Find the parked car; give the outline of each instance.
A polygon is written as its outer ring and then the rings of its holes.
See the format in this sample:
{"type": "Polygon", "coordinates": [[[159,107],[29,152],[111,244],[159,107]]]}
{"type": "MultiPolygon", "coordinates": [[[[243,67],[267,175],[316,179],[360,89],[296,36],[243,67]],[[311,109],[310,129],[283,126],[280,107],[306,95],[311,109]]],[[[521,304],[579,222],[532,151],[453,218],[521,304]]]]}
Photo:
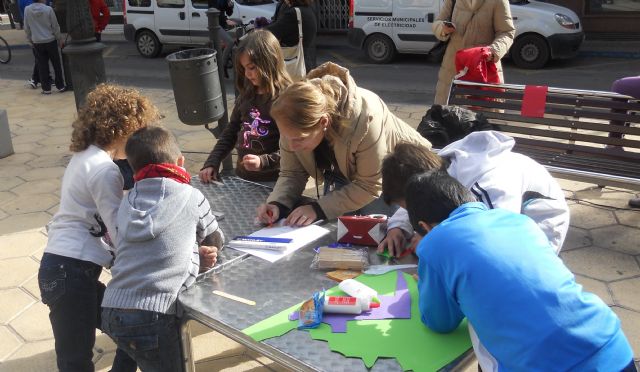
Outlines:
{"type": "MultiPolygon", "coordinates": [[[[412,1],[374,0],[351,0],[348,36],[350,44],[362,49],[370,60],[375,63],[389,63],[397,53],[427,53],[437,40],[433,34],[431,26],[440,10],[442,3],[438,1],[422,0],[412,1]]],[[[584,34],[578,17],[571,9],[535,0],[510,0],[511,11],[516,31],[514,43],[510,50],[510,56],[518,67],[536,69],[544,67],[550,59],[562,59],[576,56],[584,39],[584,34]]]]}
{"type": "MultiPolygon", "coordinates": [[[[145,57],[151,58],[156,57],[160,54],[163,45],[190,46],[202,46],[207,44],[209,40],[208,21],[206,13],[208,6],[208,0],[124,0],[124,33],[126,40],[135,42],[139,53],[145,57]]],[[[277,3],[273,0],[234,0],[234,10],[230,18],[241,20],[246,23],[258,17],[265,17],[269,19],[273,16],[277,3]]]]}

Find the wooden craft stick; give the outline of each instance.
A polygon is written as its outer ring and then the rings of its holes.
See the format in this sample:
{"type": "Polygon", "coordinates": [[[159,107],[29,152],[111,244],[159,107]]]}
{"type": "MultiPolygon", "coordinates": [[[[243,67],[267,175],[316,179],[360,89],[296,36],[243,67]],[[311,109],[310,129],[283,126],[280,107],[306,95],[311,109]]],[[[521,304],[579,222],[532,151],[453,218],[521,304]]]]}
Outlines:
{"type": "Polygon", "coordinates": [[[255,301],[250,300],[240,297],[224,292],[217,290],[213,290],[212,293],[217,295],[223,297],[242,303],[252,306],[253,306],[257,305],[255,301]]]}

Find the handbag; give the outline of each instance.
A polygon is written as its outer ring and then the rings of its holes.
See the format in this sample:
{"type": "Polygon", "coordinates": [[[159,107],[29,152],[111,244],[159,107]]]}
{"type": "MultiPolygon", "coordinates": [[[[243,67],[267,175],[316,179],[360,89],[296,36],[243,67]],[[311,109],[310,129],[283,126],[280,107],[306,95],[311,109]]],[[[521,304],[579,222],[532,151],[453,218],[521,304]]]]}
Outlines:
{"type": "MultiPolygon", "coordinates": [[[[428,57],[434,62],[441,63],[443,60],[450,38],[444,41],[438,39],[435,45],[430,49],[428,53],[428,57]]],[[[454,9],[455,9],[456,0],[453,0],[453,4],[451,9],[451,13],[449,17],[448,21],[451,21],[454,9]]]]}
{"type": "Polygon", "coordinates": [[[303,45],[302,20],[300,10],[298,7],[295,8],[297,19],[299,35],[299,40],[297,46],[287,47],[281,47],[286,68],[293,82],[301,80],[306,76],[306,70],[304,58],[303,45]]]}

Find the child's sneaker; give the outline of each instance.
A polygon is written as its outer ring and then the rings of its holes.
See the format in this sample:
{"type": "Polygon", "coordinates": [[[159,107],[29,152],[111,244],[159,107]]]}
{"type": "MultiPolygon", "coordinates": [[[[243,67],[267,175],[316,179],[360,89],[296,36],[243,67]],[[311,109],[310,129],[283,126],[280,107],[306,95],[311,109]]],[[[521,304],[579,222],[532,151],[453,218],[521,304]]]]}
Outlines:
{"type": "Polygon", "coordinates": [[[49,91],[42,90],[44,91],[40,92],[44,95],[50,95],[51,93],[50,89],[49,91]]]}
{"type": "Polygon", "coordinates": [[[32,79],[28,79],[30,80],[27,80],[28,85],[33,89],[36,89],[38,84],[39,83],[37,83],[32,79]]]}

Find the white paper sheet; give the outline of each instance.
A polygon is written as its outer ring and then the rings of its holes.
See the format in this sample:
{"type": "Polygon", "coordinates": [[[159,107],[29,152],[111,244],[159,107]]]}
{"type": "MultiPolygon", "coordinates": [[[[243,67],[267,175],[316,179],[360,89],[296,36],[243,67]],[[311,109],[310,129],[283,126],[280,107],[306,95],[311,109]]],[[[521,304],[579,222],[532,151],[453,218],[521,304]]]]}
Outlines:
{"type": "Polygon", "coordinates": [[[328,229],[315,225],[310,225],[303,227],[277,226],[271,227],[266,227],[249,235],[250,236],[268,237],[289,238],[293,240],[284,251],[264,250],[260,249],[230,248],[245,252],[273,263],[297,250],[330,232],[328,229]]]}

